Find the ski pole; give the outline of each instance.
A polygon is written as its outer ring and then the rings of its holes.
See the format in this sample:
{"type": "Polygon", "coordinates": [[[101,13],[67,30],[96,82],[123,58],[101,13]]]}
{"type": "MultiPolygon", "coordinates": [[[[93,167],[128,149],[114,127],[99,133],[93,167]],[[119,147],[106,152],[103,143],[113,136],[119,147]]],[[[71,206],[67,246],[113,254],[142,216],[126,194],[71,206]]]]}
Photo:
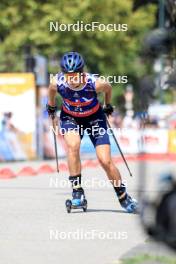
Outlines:
{"type": "Polygon", "coordinates": [[[55,155],[56,163],[57,171],[59,174],[59,170],[58,157],[57,144],[56,135],[54,131],[55,126],[54,122],[54,118],[52,118],[53,133],[54,141],[55,155]]]}
{"type": "Polygon", "coordinates": [[[107,116],[106,115],[106,119],[108,127],[111,129],[113,138],[118,148],[124,162],[131,177],[132,177],[132,174],[129,167],[127,162],[124,156],[119,144],[111,127],[107,116]]]}

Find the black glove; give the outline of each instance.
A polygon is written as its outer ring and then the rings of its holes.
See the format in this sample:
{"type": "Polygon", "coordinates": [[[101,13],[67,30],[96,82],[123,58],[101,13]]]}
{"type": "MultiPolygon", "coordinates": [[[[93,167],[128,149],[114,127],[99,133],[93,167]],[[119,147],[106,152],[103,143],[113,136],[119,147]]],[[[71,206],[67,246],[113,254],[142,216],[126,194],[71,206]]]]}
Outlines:
{"type": "Polygon", "coordinates": [[[56,115],[57,107],[55,106],[51,106],[48,104],[46,105],[46,109],[47,111],[49,116],[53,119],[54,119],[56,115]]]}
{"type": "Polygon", "coordinates": [[[104,113],[108,116],[112,114],[114,110],[111,104],[108,104],[104,106],[103,109],[104,113]]]}

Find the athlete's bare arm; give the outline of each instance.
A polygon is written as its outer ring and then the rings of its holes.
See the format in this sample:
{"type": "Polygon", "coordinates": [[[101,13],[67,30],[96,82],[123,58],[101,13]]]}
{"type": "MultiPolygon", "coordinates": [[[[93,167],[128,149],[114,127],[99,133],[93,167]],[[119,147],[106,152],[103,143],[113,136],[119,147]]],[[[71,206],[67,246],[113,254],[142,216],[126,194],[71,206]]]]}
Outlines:
{"type": "Polygon", "coordinates": [[[105,95],[104,100],[104,104],[106,105],[111,103],[112,91],[112,87],[109,83],[104,81],[105,82],[101,81],[103,80],[97,79],[95,85],[96,91],[97,93],[104,92],[105,95]]]}

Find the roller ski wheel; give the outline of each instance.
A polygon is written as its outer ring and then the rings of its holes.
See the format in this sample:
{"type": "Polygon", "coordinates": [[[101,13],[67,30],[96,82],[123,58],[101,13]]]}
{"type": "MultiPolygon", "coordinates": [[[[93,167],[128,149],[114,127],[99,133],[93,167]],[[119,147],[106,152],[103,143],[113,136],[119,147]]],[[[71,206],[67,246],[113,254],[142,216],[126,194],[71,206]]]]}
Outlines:
{"type": "Polygon", "coordinates": [[[65,203],[68,214],[69,213],[71,212],[72,204],[71,200],[66,200],[66,203],[65,203]]]}
{"type": "Polygon", "coordinates": [[[66,200],[66,208],[68,213],[70,213],[72,209],[83,209],[84,212],[88,211],[87,210],[87,200],[85,198],[84,192],[73,192],[72,197],[73,195],[73,199],[71,200],[66,200]]]}
{"type": "Polygon", "coordinates": [[[83,211],[86,212],[87,210],[87,200],[85,198],[84,202],[83,211]]]}

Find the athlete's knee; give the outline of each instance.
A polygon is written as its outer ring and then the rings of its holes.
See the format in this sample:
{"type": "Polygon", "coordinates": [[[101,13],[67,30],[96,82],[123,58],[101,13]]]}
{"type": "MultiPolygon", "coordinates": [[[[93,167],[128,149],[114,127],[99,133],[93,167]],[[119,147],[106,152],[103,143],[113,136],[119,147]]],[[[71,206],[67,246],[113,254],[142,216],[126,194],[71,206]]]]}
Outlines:
{"type": "Polygon", "coordinates": [[[102,157],[98,157],[98,159],[100,163],[103,168],[108,169],[111,167],[112,163],[112,162],[110,157],[100,156],[102,157]]]}
{"type": "Polygon", "coordinates": [[[79,153],[80,147],[80,146],[79,142],[73,142],[75,141],[67,143],[68,151],[70,153],[74,154],[79,153]]]}

